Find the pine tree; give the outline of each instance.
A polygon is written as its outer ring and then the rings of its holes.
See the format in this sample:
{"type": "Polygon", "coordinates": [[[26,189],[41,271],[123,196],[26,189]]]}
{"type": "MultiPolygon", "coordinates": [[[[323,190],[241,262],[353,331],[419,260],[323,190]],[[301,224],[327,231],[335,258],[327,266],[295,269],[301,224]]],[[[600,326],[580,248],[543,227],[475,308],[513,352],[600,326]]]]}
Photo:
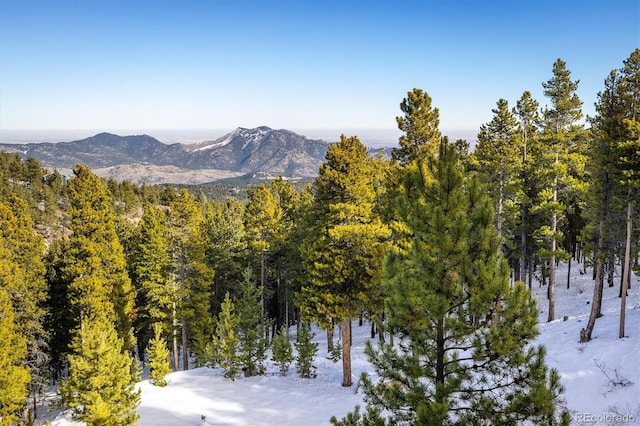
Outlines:
{"type": "Polygon", "coordinates": [[[272,253],[276,251],[283,240],[282,223],[283,212],[276,193],[272,190],[268,184],[264,183],[256,186],[248,191],[249,200],[245,212],[245,230],[249,249],[258,256],[260,264],[261,307],[261,318],[266,319],[266,315],[267,267],[268,259],[272,253]]]}
{"type": "Polygon", "coordinates": [[[596,105],[596,116],[591,119],[591,132],[588,167],[590,179],[589,208],[587,212],[589,218],[591,238],[595,240],[593,260],[595,271],[595,283],[590,317],[586,327],[581,330],[580,341],[585,342],[590,340],[595,324],[601,310],[604,279],[604,266],[606,253],[605,240],[611,240],[616,196],[620,194],[620,178],[616,160],[619,156],[616,144],[623,136],[625,108],[622,99],[620,74],[616,70],[612,70],[605,82],[605,90],[599,93],[596,105]]]}
{"type": "Polygon", "coordinates": [[[224,371],[225,376],[234,380],[239,375],[240,369],[240,358],[238,354],[239,340],[237,334],[238,318],[235,312],[235,307],[230,297],[228,292],[221,306],[221,311],[217,323],[217,327],[215,341],[217,348],[216,352],[219,360],[220,366],[224,371]]]}
{"type": "Polygon", "coordinates": [[[23,275],[17,265],[7,260],[8,253],[0,245],[0,426],[10,426],[18,423],[20,410],[25,406],[28,393],[28,385],[31,380],[29,370],[25,364],[27,353],[27,339],[20,334],[15,319],[14,311],[9,294],[10,288],[17,284],[11,282],[22,279],[23,275]]]}
{"type": "Polygon", "coordinates": [[[148,354],[150,372],[149,372],[151,383],[156,386],[164,387],[167,383],[164,377],[172,371],[169,364],[169,351],[166,346],[166,342],[162,335],[162,331],[163,329],[159,322],[153,324],[154,337],[149,341],[148,354]]]}
{"type": "Polygon", "coordinates": [[[138,315],[137,330],[139,347],[145,348],[153,326],[157,323],[162,325],[167,332],[171,331],[172,307],[177,297],[175,283],[172,279],[173,262],[170,244],[170,235],[166,215],[160,208],[146,203],[141,221],[136,231],[136,243],[133,249],[131,264],[132,276],[138,295],[138,315]]]}
{"type": "Polygon", "coordinates": [[[315,335],[311,330],[310,324],[302,323],[298,328],[297,342],[294,345],[296,349],[296,354],[295,358],[296,364],[296,368],[298,375],[302,378],[316,378],[316,366],[313,364],[315,356],[318,350],[318,343],[314,343],[312,340],[315,335]]]}
{"type": "MultiPolygon", "coordinates": [[[[18,333],[27,339],[28,354],[24,362],[29,368],[31,380],[29,387],[33,400],[47,388],[49,377],[47,347],[47,335],[43,326],[45,315],[44,305],[46,296],[45,266],[43,260],[44,250],[44,242],[42,237],[34,231],[34,224],[28,212],[29,208],[27,202],[12,194],[8,199],[7,205],[0,203],[0,244],[6,251],[9,260],[16,263],[19,268],[23,271],[22,278],[18,280],[12,280],[15,285],[8,289],[12,299],[12,304],[18,333]]],[[[29,414],[31,417],[35,416],[35,406],[29,414]]]]}
{"type": "Polygon", "coordinates": [[[202,210],[193,196],[183,188],[178,193],[170,206],[170,220],[172,236],[172,250],[174,257],[174,279],[177,286],[176,291],[177,296],[173,314],[174,338],[174,364],[177,365],[177,343],[178,325],[181,329],[181,341],[184,371],[189,368],[189,342],[197,342],[194,346],[200,358],[204,357],[204,349],[213,332],[213,318],[211,310],[211,288],[214,277],[213,270],[207,265],[205,257],[207,242],[203,237],[205,235],[202,210]]]}
{"type": "Polygon", "coordinates": [[[439,128],[439,109],[432,107],[432,100],[428,93],[420,89],[414,88],[401,103],[400,107],[405,116],[396,118],[398,128],[404,133],[400,138],[399,142],[400,148],[394,148],[392,151],[392,158],[401,164],[407,164],[416,159],[435,154],[441,135],[439,128]]]}
{"type": "Polygon", "coordinates": [[[52,243],[46,256],[45,261],[47,268],[46,278],[48,287],[46,306],[45,328],[49,334],[48,343],[50,359],[50,367],[54,383],[67,368],[67,356],[70,352],[70,347],[73,335],[68,331],[76,329],[78,323],[78,319],[75,314],[75,310],[71,303],[69,292],[70,281],[64,272],[66,270],[65,261],[68,240],[57,240],[52,243]]]}
{"type": "Polygon", "coordinates": [[[625,337],[625,320],[627,287],[630,281],[631,267],[631,251],[633,231],[633,207],[638,208],[637,200],[640,193],[640,48],[636,48],[623,63],[624,65],[622,69],[624,86],[624,99],[627,111],[624,122],[626,137],[618,146],[622,155],[619,160],[619,165],[623,178],[622,183],[626,190],[626,208],[627,212],[626,225],[625,254],[623,264],[623,279],[620,293],[621,303],[619,333],[619,338],[625,337]]]}
{"type": "Polygon", "coordinates": [[[546,187],[540,191],[538,205],[535,210],[545,213],[550,219],[549,225],[542,226],[537,232],[538,239],[549,243],[548,247],[539,251],[540,256],[549,261],[548,314],[548,321],[553,321],[555,317],[556,262],[560,259],[567,259],[571,256],[559,246],[563,236],[559,226],[561,220],[567,217],[567,211],[581,212],[578,202],[583,199],[586,189],[583,184],[584,165],[585,161],[581,146],[584,139],[583,125],[579,124],[582,114],[581,108],[582,102],[576,93],[580,80],[572,81],[570,72],[561,58],[553,64],[553,78],[543,83],[544,93],[552,102],[552,106],[543,110],[543,142],[546,147],[540,160],[541,170],[547,172],[546,187]]]}
{"type": "Polygon", "coordinates": [[[287,333],[283,325],[273,338],[271,343],[272,355],[272,360],[278,365],[281,376],[286,376],[290,365],[294,358],[291,344],[287,337],[287,333]]]}
{"type": "Polygon", "coordinates": [[[326,156],[327,160],[321,167],[316,183],[313,214],[317,222],[315,228],[309,231],[307,243],[303,248],[305,265],[309,276],[309,283],[300,290],[300,310],[304,319],[314,321],[329,329],[333,319],[341,322],[342,336],[343,386],[352,386],[350,351],[351,319],[357,317],[362,310],[376,311],[381,308],[382,297],[380,285],[382,259],[384,255],[384,241],[390,236],[390,232],[382,223],[374,209],[376,196],[373,186],[367,149],[356,137],[346,137],[342,135],[340,141],[329,146],[326,156]]]}
{"type": "Polygon", "coordinates": [[[517,122],[509,108],[507,99],[500,99],[497,103],[497,108],[493,109],[494,116],[491,121],[481,126],[476,147],[473,156],[478,163],[479,170],[487,181],[494,181],[498,184],[493,195],[497,201],[496,216],[496,227],[500,237],[504,236],[503,225],[505,218],[505,205],[507,205],[507,199],[514,199],[515,185],[517,177],[516,167],[519,162],[521,150],[517,143],[516,134],[517,122]]]}
{"type": "Polygon", "coordinates": [[[261,310],[260,305],[261,295],[261,291],[255,284],[253,275],[250,268],[246,268],[240,285],[239,294],[235,304],[238,320],[238,332],[240,361],[245,375],[247,377],[264,374],[265,370],[264,362],[266,358],[266,348],[267,344],[264,331],[265,327],[261,317],[261,310]]]}
{"type": "MultiPolygon", "coordinates": [[[[387,410],[389,424],[518,424],[528,421],[537,424],[554,424],[560,391],[559,376],[544,365],[544,348],[529,345],[536,335],[537,307],[531,294],[521,283],[509,287],[509,270],[499,250],[499,243],[486,190],[476,179],[465,179],[453,147],[443,141],[437,157],[406,167],[396,204],[397,214],[412,233],[407,245],[395,247],[386,257],[384,283],[386,291],[385,309],[389,331],[399,338],[398,346],[379,342],[378,347],[368,344],[365,350],[379,377],[376,383],[366,377],[362,377],[366,402],[374,408],[387,410]]],[[[567,415],[560,420],[569,424],[567,415]]]]}
{"type": "Polygon", "coordinates": [[[105,313],[114,323],[119,337],[123,339],[125,351],[133,351],[135,345],[132,329],[134,313],[135,292],[128,274],[124,253],[116,232],[114,214],[111,208],[111,200],[105,184],[85,166],[78,165],[74,171],[75,177],[68,182],[69,204],[68,212],[71,222],[70,228],[72,232],[67,245],[64,274],[69,282],[70,298],[78,324],[84,318],[92,317],[98,313],[105,313]]]}
{"type": "Polygon", "coordinates": [[[135,391],[134,361],[124,350],[123,341],[117,334],[110,320],[100,313],[93,317],[84,317],[81,323],[79,334],[75,336],[73,343],[73,354],[69,356],[69,376],[59,388],[62,402],[72,409],[76,420],[82,421],[90,425],[134,425],[140,416],[135,412],[140,400],[140,390],[135,391]]]}
{"type": "MultiPolygon", "coordinates": [[[[539,144],[534,143],[538,140],[538,126],[540,121],[538,109],[539,105],[537,101],[533,99],[529,91],[525,91],[517,102],[513,112],[518,117],[518,128],[519,144],[522,148],[520,166],[520,187],[517,192],[520,203],[520,241],[519,246],[520,254],[517,280],[526,281],[527,261],[532,265],[531,234],[531,221],[528,216],[532,200],[536,193],[532,170],[537,166],[530,160],[531,154],[539,144]]],[[[533,283],[530,278],[529,283],[530,290],[533,283]]],[[[539,153],[533,157],[540,157],[539,153]]]]}

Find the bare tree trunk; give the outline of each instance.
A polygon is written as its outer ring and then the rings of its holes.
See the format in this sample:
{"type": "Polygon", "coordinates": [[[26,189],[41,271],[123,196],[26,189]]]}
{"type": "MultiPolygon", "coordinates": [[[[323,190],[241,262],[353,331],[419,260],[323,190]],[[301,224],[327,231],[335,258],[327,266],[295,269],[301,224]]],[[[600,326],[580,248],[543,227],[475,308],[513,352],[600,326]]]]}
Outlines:
{"type": "Polygon", "coordinates": [[[615,265],[615,254],[613,250],[611,250],[608,261],[608,270],[607,268],[608,275],[607,279],[608,281],[608,285],[609,287],[613,287],[615,285],[614,281],[615,265]]]}
{"type": "Polygon", "coordinates": [[[595,277],[595,283],[591,309],[591,311],[587,326],[580,331],[580,341],[584,343],[590,341],[595,324],[596,319],[600,317],[600,313],[602,301],[602,295],[604,279],[603,274],[603,261],[602,257],[604,249],[604,225],[602,220],[599,225],[599,231],[598,242],[595,256],[596,260],[595,277]]]}
{"type": "Polygon", "coordinates": [[[342,323],[342,353],[343,375],[343,380],[342,387],[350,387],[352,384],[351,361],[351,319],[344,319],[342,323]]]}
{"type": "MultiPolygon", "coordinates": [[[[556,253],[557,241],[556,237],[557,227],[557,215],[555,211],[552,213],[551,226],[552,237],[551,244],[551,249],[550,270],[548,296],[549,302],[548,322],[555,320],[555,296],[556,274],[556,253]]],[[[554,209],[557,201],[558,183],[557,175],[554,179],[553,192],[554,209]]],[[[556,164],[558,161],[558,154],[556,151],[556,164]]]]}
{"type": "Polygon", "coordinates": [[[187,326],[187,320],[183,316],[182,321],[182,340],[183,362],[183,368],[185,371],[189,369],[189,356],[187,326]]]}
{"type": "Polygon", "coordinates": [[[178,324],[177,319],[176,305],[175,300],[172,305],[172,309],[173,341],[173,358],[174,356],[173,365],[174,371],[179,371],[179,358],[177,338],[177,328],[178,324]]]}
{"type": "Polygon", "coordinates": [[[333,351],[334,344],[333,339],[334,335],[333,324],[333,320],[330,320],[330,327],[327,331],[327,352],[330,353],[333,351]]]}
{"type": "Polygon", "coordinates": [[[624,262],[623,284],[621,298],[620,323],[619,330],[619,338],[623,338],[625,333],[625,325],[626,303],[627,283],[630,277],[630,253],[632,230],[632,204],[629,200],[627,207],[627,230],[624,262]]]}
{"type": "Polygon", "coordinates": [[[503,218],[502,220],[503,210],[503,172],[501,169],[499,175],[500,176],[499,181],[499,195],[497,213],[496,218],[497,222],[497,226],[498,238],[502,238],[502,226],[503,218]]]}
{"type": "Polygon", "coordinates": [[[569,257],[568,261],[567,282],[567,287],[565,288],[569,289],[570,287],[571,270],[572,258],[573,257],[569,257]]]}

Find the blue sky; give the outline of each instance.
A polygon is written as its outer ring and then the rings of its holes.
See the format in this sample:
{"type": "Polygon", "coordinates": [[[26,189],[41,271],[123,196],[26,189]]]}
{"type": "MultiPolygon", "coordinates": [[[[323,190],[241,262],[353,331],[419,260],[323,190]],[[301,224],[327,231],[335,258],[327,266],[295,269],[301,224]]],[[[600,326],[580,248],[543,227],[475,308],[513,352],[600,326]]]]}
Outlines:
{"type": "Polygon", "coordinates": [[[0,0],[0,130],[83,129],[149,131],[156,129],[226,129],[264,125],[276,128],[299,129],[394,129],[400,102],[414,86],[427,91],[440,111],[441,127],[447,134],[476,134],[480,125],[490,120],[498,98],[506,98],[512,106],[526,89],[544,106],[541,82],[551,79],[553,62],[561,57],[580,84],[578,94],[584,102],[584,114],[592,114],[596,95],[609,71],[618,67],[640,43],[640,4],[639,0],[471,1],[265,1],[140,1],[96,0],[68,1],[0,0]]]}

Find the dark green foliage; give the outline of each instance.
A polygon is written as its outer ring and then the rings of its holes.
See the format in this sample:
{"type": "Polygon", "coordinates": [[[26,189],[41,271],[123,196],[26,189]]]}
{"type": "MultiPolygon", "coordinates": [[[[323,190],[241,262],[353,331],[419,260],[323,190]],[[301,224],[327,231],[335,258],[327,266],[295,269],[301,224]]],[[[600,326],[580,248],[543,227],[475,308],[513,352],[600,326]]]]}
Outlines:
{"type": "Polygon", "coordinates": [[[261,320],[260,297],[260,289],[255,285],[255,281],[250,268],[246,268],[239,289],[240,293],[235,305],[238,318],[238,332],[240,360],[245,376],[247,377],[264,374],[265,370],[264,362],[266,358],[266,348],[267,344],[265,336],[265,328],[261,320]]]}
{"type": "Polygon", "coordinates": [[[392,151],[392,158],[401,164],[407,164],[416,159],[433,155],[436,151],[441,135],[439,128],[439,109],[432,107],[432,99],[427,93],[420,89],[414,88],[401,103],[400,107],[405,116],[396,118],[398,128],[404,133],[399,140],[400,148],[394,148],[392,151]]]}
{"type": "Polygon", "coordinates": [[[278,365],[281,375],[286,376],[288,372],[290,364],[294,359],[291,342],[289,342],[286,329],[282,326],[273,338],[271,343],[272,355],[271,359],[278,365]]]}
{"type": "Polygon", "coordinates": [[[296,364],[296,368],[298,375],[302,378],[316,378],[316,368],[313,362],[318,349],[318,343],[314,343],[312,340],[315,335],[311,330],[311,328],[309,324],[304,323],[299,326],[298,331],[297,340],[295,344],[296,354],[295,358],[296,364]]]}
{"type": "Polygon", "coordinates": [[[396,346],[380,342],[377,347],[367,344],[366,352],[379,377],[377,384],[363,376],[365,399],[369,405],[387,410],[391,424],[515,424],[525,421],[554,424],[561,390],[557,374],[548,370],[544,363],[544,348],[527,346],[536,335],[537,309],[531,294],[520,284],[509,287],[509,270],[498,249],[500,243],[493,222],[492,208],[485,189],[473,179],[464,179],[455,150],[444,141],[437,156],[405,168],[399,199],[396,203],[397,214],[408,229],[407,238],[393,249],[386,258],[384,284],[387,296],[385,307],[389,331],[400,339],[396,346]]]}
{"type": "Polygon", "coordinates": [[[379,409],[375,407],[369,406],[364,414],[360,414],[360,406],[357,405],[352,413],[348,413],[345,417],[339,420],[334,415],[330,420],[333,425],[338,426],[384,426],[386,423],[384,418],[382,417],[379,409]]]}

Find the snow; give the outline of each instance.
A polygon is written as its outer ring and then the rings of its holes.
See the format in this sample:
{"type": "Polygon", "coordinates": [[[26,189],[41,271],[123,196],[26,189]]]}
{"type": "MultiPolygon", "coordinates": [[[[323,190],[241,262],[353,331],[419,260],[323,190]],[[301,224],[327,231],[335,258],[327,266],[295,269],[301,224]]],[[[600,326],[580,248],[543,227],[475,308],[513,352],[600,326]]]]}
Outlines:
{"type": "MultiPolygon", "coordinates": [[[[546,324],[547,314],[546,288],[535,284],[533,290],[540,307],[540,335],[536,342],[547,347],[547,364],[559,371],[564,389],[565,406],[570,410],[574,425],[640,424],[640,279],[632,274],[632,284],[627,299],[626,338],[618,339],[620,301],[618,297],[620,276],[616,277],[616,286],[611,288],[605,284],[603,299],[603,317],[597,319],[591,342],[584,344],[579,343],[579,330],[586,326],[591,306],[593,283],[590,271],[582,275],[574,268],[570,289],[566,289],[566,267],[558,270],[558,281],[556,289],[556,320],[546,324]],[[625,386],[612,384],[618,381],[631,383],[625,386]]],[[[315,364],[318,369],[318,377],[314,379],[302,379],[297,376],[293,363],[287,377],[277,375],[278,367],[268,362],[267,376],[242,378],[232,381],[225,378],[219,369],[201,368],[170,373],[166,388],[155,387],[145,380],[138,384],[141,391],[141,403],[138,409],[140,426],[179,425],[218,425],[241,426],[280,425],[328,425],[331,416],[342,417],[357,404],[363,405],[362,394],[356,392],[356,380],[351,388],[342,388],[342,362],[334,363],[326,358],[326,334],[316,329],[315,341],[320,344],[315,364]]],[[[360,327],[353,323],[352,371],[357,378],[363,372],[374,372],[363,353],[364,343],[369,336],[369,325],[360,327]]],[[[52,425],[66,426],[79,424],[71,421],[68,413],[49,413],[52,425]]],[[[46,416],[37,420],[44,422],[46,416]]],[[[295,332],[290,338],[295,341],[295,332]]]]}

